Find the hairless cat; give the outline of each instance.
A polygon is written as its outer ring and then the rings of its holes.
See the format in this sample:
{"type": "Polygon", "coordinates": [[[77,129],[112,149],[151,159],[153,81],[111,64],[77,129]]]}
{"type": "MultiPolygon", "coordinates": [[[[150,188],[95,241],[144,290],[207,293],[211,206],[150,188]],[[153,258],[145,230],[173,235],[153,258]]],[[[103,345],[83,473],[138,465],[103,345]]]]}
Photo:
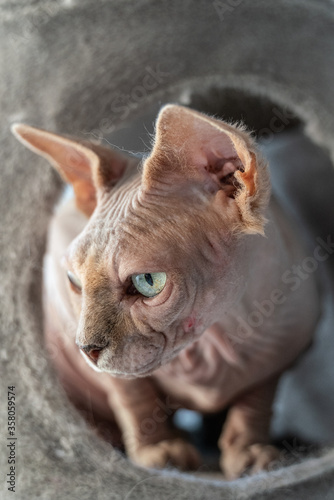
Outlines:
{"type": "Polygon", "coordinates": [[[232,125],[181,106],[166,105],[157,118],[155,139],[151,154],[142,161],[94,143],[70,139],[21,124],[13,126],[14,134],[28,147],[49,160],[65,181],[73,185],[75,200],[66,203],[55,214],[51,225],[44,277],[45,332],[48,349],[52,351],[55,365],[71,398],[89,401],[90,405],[116,421],[121,430],[127,455],[139,464],[150,467],[162,467],[171,464],[182,469],[197,468],[200,462],[198,451],[171,427],[161,406],[157,405],[158,395],[164,394],[171,409],[184,407],[204,412],[213,412],[230,407],[219,441],[222,468],[227,478],[233,479],[248,471],[252,473],[268,467],[277,457],[277,449],[269,443],[269,428],[273,398],[279,377],[310,344],[319,314],[319,298],[313,276],[297,281],[291,270],[305,257],[301,240],[270,193],[270,181],[266,162],[259,152],[251,135],[241,125],[232,125]],[[156,423],[149,431],[145,423],[148,419],[156,423]]]}

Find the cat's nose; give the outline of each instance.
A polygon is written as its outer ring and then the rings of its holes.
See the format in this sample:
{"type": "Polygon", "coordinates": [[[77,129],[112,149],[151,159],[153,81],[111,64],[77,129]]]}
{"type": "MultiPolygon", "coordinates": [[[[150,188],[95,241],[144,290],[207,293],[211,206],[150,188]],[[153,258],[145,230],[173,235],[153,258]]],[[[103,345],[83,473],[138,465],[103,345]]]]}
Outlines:
{"type": "Polygon", "coordinates": [[[94,364],[96,364],[98,360],[100,353],[108,344],[102,345],[104,346],[99,345],[95,345],[91,344],[92,345],[79,345],[79,347],[87,356],[94,364]]]}

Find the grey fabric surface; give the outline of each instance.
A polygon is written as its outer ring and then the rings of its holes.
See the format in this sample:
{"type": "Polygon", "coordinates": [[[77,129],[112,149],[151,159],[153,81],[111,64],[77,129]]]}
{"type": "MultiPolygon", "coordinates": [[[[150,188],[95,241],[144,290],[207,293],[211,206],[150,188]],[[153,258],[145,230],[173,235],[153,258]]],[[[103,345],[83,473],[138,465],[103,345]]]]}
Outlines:
{"type": "MultiPolygon", "coordinates": [[[[334,21],[333,4],[330,0],[222,1],[193,1],[67,0],[0,0],[0,100],[1,184],[0,188],[1,234],[0,290],[1,298],[1,445],[2,499],[14,498],[7,488],[5,475],[9,472],[7,440],[7,386],[16,386],[17,430],[16,499],[188,499],[293,499],[331,499],[334,491],[334,451],[330,449],[318,457],[287,468],[230,483],[174,472],[153,472],[136,467],[93,434],[66,399],[51,368],[42,344],[41,275],[47,225],[53,205],[60,191],[60,183],[47,164],[22,148],[9,133],[11,122],[20,121],[59,132],[85,137],[106,137],[160,104],[172,101],[187,102],[211,112],[223,113],[234,102],[239,108],[238,113],[266,139],[274,134],[279,123],[287,128],[294,120],[290,115],[278,122],[275,109],[289,108],[305,126],[306,135],[334,158],[334,111],[333,88],[334,21]]],[[[299,433],[318,428],[322,431],[310,431],[310,438],[325,440],[333,436],[328,395],[333,393],[333,368],[327,368],[334,341],[331,337],[330,281],[327,287],[327,316],[312,358],[304,358],[304,372],[298,367],[283,383],[276,426],[278,430],[291,426],[291,432],[299,433]],[[318,395],[303,408],[317,407],[310,422],[293,422],[299,415],[288,406],[300,389],[306,403],[305,386],[318,395]],[[319,369],[322,374],[306,384],[305,374],[319,369]]],[[[319,186],[327,186],[327,173],[315,177],[301,176],[304,189],[324,200],[319,186]]],[[[327,212],[318,212],[318,203],[310,199],[303,204],[317,229],[314,212],[327,220],[327,212]]],[[[332,231],[333,227],[324,225],[320,231],[332,231]]]]}

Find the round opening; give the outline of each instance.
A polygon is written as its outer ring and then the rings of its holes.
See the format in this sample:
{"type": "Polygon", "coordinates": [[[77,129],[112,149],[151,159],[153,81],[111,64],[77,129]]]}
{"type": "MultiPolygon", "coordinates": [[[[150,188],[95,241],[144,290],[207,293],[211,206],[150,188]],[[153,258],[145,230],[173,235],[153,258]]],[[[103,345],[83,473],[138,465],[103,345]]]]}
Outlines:
{"type": "MultiPolygon", "coordinates": [[[[334,189],[334,173],[329,157],[304,134],[302,121],[291,110],[262,97],[250,95],[234,89],[215,89],[204,95],[192,93],[185,104],[199,111],[213,115],[229,122],[243,122],[255,135],[265,156],[269,161],[274,195],[296,223],[303,226],[305,237],[312,253],[317,237],[325,241],[333,233],[334,208],[331,200],[334,189]]],[[[309,267],[307,273],[316,272],[325,294],[324,313],[315,336],[314,346],[282,378],[276,399],[273,423],[273,435],[281,448],[291,454],[301,451],[308,453],[314,450],[314,444],[334,441],[334,432],[329,417],[334,411],[334,403],[326,395],[326,381],[334,378],[334,369],[332,365],[333,348],[330,342],[330,333],[333,319],[332,292],[328,284],[330,274],[334,275],[334,259],[330,254],[328,260],[321,262],[317,268],[309,267]],[[316,369],[317,377],[311,376],[316,369]]],[[[162,103],[157,102],[148,109],[146,113],[118,130],[110,130],[108,123],[102,122],[86,139],[99,139],[103,145],[109,145],[139,156],[150,151],[155,119],[162,103]]],[[[201,450],[212,470],[217,469],[218,459],[217,440],[226,415],[225,411],[215,415],[203,417],[178,410],[173,423],[187,433],[190,440],[201,450]]],[[[89,408],[90,402],[79,399],[75,403],[84,413],[88,421],[99,430],[103,437],[122,450],[122,443],[114,423],[99,412],[95,413],[89,408]]]]}

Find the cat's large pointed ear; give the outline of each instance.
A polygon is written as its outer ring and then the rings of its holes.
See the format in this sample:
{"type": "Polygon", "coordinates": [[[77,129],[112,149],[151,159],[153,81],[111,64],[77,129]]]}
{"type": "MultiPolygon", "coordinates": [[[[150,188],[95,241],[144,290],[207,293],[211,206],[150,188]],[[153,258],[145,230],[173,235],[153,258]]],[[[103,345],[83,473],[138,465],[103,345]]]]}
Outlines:
{"type": "Polygon", "coordinates": [[[242,127],[234,126],[184,107],[175,105],[167,105],[161,110],[156,125],[156,134],[154,146],[151,154],[144,164],[143,173],[143,188],[148,191],[164,189],[175,189],[187,191],[190,186],[194,193],[202,190],[221,212],[228,215],[232,225],[242,232],[262,234],[265,221],[264,214],[270,194],[270,186],[267,165],[256,149],[253,139],[242,127]]]}
{"type": "Polygon", "coordinates": [[[100,190],[107,190],[113,187],[123,174],[129,159],[124,155],[115,151],[93,143],[75,141],[62,136],[22,124],[14,124],[11,131],[23,144],[36,153],[46,158],[57,170],[65,182],[72,183],[78,208],[89,217],[94,210],[97,202],[97,196],[100,190]]]}

